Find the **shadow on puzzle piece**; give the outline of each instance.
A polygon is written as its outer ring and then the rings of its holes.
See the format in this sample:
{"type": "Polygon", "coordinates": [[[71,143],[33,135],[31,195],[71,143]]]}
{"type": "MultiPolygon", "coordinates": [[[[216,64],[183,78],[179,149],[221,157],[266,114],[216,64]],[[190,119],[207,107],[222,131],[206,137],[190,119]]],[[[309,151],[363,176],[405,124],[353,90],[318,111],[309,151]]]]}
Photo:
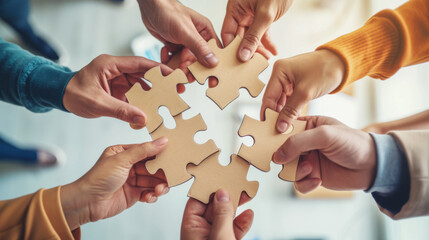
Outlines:
{"type": "Polygon", "coordinates": [[[162,117],[159,115],[158,110],[160,106],[164,106],[168,108],[172,116],[175,116],[190,108],[181,98],[178,94],[176,86],[181,83],[187,83],[188,81],[186,75],[179,68],[167,76],[162,75],[160,67],[154,67],[145,73],[144,78],[152,84],[151,90],[144,91],[139,83],[134,84],[132,88],[125,94],[129,103],[141,109],[147,116],[146,126],[150,134],[157,129],[163,122],[162,117]]]}
{"type": "Polygon", "coordinates": [[[153,139],[156,139],[164,136],[168,138],[168,145],[165,150],[158,154],[155,159],[146,162],[146,167],[149,173],[154,174],[161,168],[164,172],[169,187],[175,186],[185,182],[192,177],[186,170],[186,167],[189,163],[198,164],[211,155],[219,150],[213,140],[210,140],[203,144],[197,144],[194,140],[194,135],[199,131],[207,130],[207,127],[201,115],[200,114],[190,119],[184,120],[181,113],[174,118],[177,127],[173,129],[169,129],[162,125],[154,132],[151,134],[153,139]]]}
{"type": "Polygon", "coordinates": [[[210,199],[210,195],[221,188],[229,192],[235,210],[239,203],[242,192],[245,192],[251,199],[256,195],[259,185],[258,181],[247,181],[247,174],[250,166],[249,163],[233,153],[231,156],[231,160],[230,164],[226,166],[222,166],[219,162],[218,158],[220,153],[220,150],[202,162],[198,165],[188,165],[187,170],[195,179],[188,193],[188,196],[196,199],[208,205],[210,199]]]}
{"type": "MultiPolygon", "coordinates": [[[[265,121],[259,121],[249,117],[246,114],[238,132],[241,137],[250,136],[254,139],[254,144],[249,147],[243,144],[241,146],[239,150],[238,155],[254,166],[263,171],[270,171],[270,164],[274,153],[289,137],[297,133],[304,131],[306,127],[306,121],[295,120],[289,129],[284,133],[278,133],[275,126],[279,113],[278,113],[268,108],[265,111],[265,121]]],[[[296,170],[299,158],[291,162],[283,165],[283,169],[279,174],[280,178],[287,181],[295,181],[296,170]]]]}
{"type": "Polygon", "coordinates": [[[204,84],[204,83],[208,77],[216,77],[218,81],[218,85],[216,87],[207,89],[206,95],[211,99],[222,109],[223,109],[230,103],[239,96],[239,88],[246,88],[249,93],[252,97],[257,97],[263,89],[265,85],[258,77],[261,72],[268,67],[268,62],[261,54],[257,53],[254,54],[253,58],[246,62],[242,62],[237,59],[237,51],[241,41],[241,39],[238,35],[226,48],[220,49],[217,45],[215,40],[211,39],[208,44],[219,60],[219,62],[217,66],[213,68],[208,68],[197,62],[191,64],[188,68],[192,74],[200,84],[204,84]]]}

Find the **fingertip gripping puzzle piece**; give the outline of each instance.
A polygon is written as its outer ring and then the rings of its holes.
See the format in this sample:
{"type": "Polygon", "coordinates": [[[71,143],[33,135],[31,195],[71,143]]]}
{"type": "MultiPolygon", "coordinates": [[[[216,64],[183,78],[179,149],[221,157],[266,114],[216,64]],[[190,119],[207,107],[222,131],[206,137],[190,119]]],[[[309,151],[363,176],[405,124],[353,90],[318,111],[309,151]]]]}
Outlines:
{"type": "Polygon", "coordinates": [[[247,181],[247,175],[250,164],[240,157],[234,154],[231,155],[231,160],[230,164],[226,166],[222,166],[219,162],[218,158],[220,153],[220,150],[202,162],[198,165],[187,165],[187,171],[195,177],[193,184],[188,192],[188,196],[196,199],[206,204],[209,203],[210,195],[220,189],[224,189],[229,193],[235,209],[237,208],[240,200],[241,193],[245,191],[250,198],[253,198],[256,194],[260,184],[256,181],[247,181]]]}
{"type": "Polygon", "coordinates": [[[158,154],[155,159],[146,162],[146,167],[149,173],[154,174],[160,169],[164,171],[167,181],[169,187],[175,186],[185,182],[192,177],[186,170],[188,163],[198,164],[211,155],[219,150],[213,140],[210,140],[203,144],[197,144],[194,140],[195,132],[207,130],[207,127],[201,115],[200,114],[190,119],[183,119],[182,114],[180,114],[174,118],[176,122],[176,128],[172,129],[169,129],[162,125],[152,133],[152,138],[156,139],[164,136],[168,138],[168,145],[165,150],[158,154]]]}
{"type": "Polygon", "coordinates": [[[261,72],[268,67],[268,61],[261,54],[257,53],[254,54],[253,58],[246,62],[242,62],[237,59],[237,51],[241,41],[241,37],[237,36],[226,48],[220,49],[217,45],[215,40],[211,39],[208,44],[219,60],[219,62],[217,66],[213,68],[208,68],[202,65],[198,61],[187,67],[200,84],[204,84],[207,78],[212,76],[218,78],[218,84],[216,87],[207,89],[206,95],[211,99],[222,109],[226,107],[230,103],[239,96],[239,88],[246,88],[249,93],[252,97],[258,96],[263,89],[265,85],[258,77],[261,72]]]}
{"type": "Polygon", "coordinates": [[[132,88],[125,94],[129,103],[141,109],[147,116],[146,126],[150,134],[161,125],[163,121],[161,116],[159,115],[158,110],[160,106],[164,106],[168,108],[172,116],[175,116],[190,108],[181,98],[177,93],[176,86],[181,83],[187,83],[188,81],[186,75],[179,68],[167,76],[162,75],[160,67],[154,67],[145,73],[144,78],[149,81],[152,85],[151,89],[147,91],[143,90],[139,83],[134,84],[132,88]]]}
{"type": "MultiPolygon", "coordinates": [[[[275,126],[279,113],[267,108],[265,111],[265,121],[259,121],[249,117],[245,116],[238,132],[241,137],[250,136],[254,139],[254,143],[251,147],[242,144],[239,150],[238,155],[254,166],[263,171],[270,171],[270,163],[274,153],[289,137],[297,133],[304,131],[306,127],[306,121],[295,120],[286,133],[278,133],[275,126]]],[[[299,158],[289,163],[283,165],[283,169],[279,174],[280,178],[287,181],[295,181],[296,170],[299,158]]]]}

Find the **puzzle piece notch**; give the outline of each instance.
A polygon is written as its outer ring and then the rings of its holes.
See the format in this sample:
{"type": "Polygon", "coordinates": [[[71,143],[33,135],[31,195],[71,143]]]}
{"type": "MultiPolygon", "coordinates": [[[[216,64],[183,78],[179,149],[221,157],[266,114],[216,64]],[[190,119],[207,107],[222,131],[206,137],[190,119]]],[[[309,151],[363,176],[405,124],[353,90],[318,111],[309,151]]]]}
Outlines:
{"type": "Polygon", "coordinates": [[[242,192],[245,192],[251,198],[255,197],[260,184],[256,181],[247,181],[247,174],[250,166],[249,163],[237,155],[233,154],[231,156],[231,160],[230,164],[226,166],[222,166],[219,162],[218,157],[219,159],[220,150],[202,162],[198,165],[187,165],[187,171],[195,177],[193,184],[188,192],[188,196],[196,199],[208,205],[210,195],[220,189],[228,191],[235,210],[238,206],[242,192]]]}
{"type": "Polygon", "coordinates": [[[188,68],[193,75],[200,84],[204,84],[207,78],[212,76],[218,78],[218,84],[216,87],[207,89],[206,95],[211,99],[222,109],[238,97],[240,88],[246,88],[249,93],[252,97],[257,97],[263,89],[265,85],[258,77],[260,73],[268,67],[268,61],[261,54],[257,53],[247,62],[242,62],[238,60],[236,54],[242,38],[238,36],[225,48],[221,50],[217,45],[215,40],[211,39],[208,44],[219,60],[218,66],[209,69],[198,62],[191,64],[188,68]]]}
{"type": "MultiPolygon", "coordinates": [[[[279,113],[267,108],[265,111],[265,121],[259,121],[249,117],[246,114],[238,132],[241,137],[250,136],[254,139],[254,143],[251,147],[242,144],[237,154],[243,158],[251,164],[261,170],[266,172],[270,170],[270,165],[274,152],[291,136],[297,133],[304,131],[306,127],[306,121],[295,120],[292,124],[292,131],[288,131],[285,133],[278,133],[275,126],[279,113]]],[[[287,181],[295,181],[296,170],[299,158],[291,162],[283,165],[283,169],[279,174],[280,178],[287,181]]]]}
{"type": "Polygon", "coordinates": [[[188,82],[187,78],[183,71],[177,69],[168,75],[163,77],[160,67],[153,67],[145,73],[144,78],[152,84],[152,88],[147,91],[143,90],[139,83],[134,84],[132,88],[125,94],[129,103],[141,109],[147,116],[146,126],[150,134],[157,129],[163,122],[162,117],[159,115],[158,110],[160,106],[164,106],[168,108],[172,116],[176,116],[189,108],[189,107],[178,94],[176,86],[181,83],[183,84],[188,82]]]}
{"type": "Polygon", "coordinates": [[[213,140],[210,140],[202,144],[197,144],[194,140],[194,136],[196,132],[207,130],[207,127],[200,113],[199,114],[189,119],[183,119],[182,114],[180,114],[174,117],[176,124],[176,128],[172,129],[169,129],[162,125],[154,132],[152,134],[152,138],[155,139],[165,136],[169,140],[168,145],[165,150],[158,154],[155,159],[146,162],[146,167],[149,173],[154,174],[160,169],[164,171],[167,181],[169,187],[175,186],[185,182],[192,177],[186,170],[186,167],[189,163],[198,164],[211,155],[219,151],[219,150],[213,140]]]}

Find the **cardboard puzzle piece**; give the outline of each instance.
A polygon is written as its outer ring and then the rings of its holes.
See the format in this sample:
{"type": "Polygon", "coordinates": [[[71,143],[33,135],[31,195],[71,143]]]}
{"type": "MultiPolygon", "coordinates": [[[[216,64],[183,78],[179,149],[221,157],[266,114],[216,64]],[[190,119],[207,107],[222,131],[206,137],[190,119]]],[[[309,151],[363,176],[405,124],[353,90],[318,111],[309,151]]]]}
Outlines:
{"type": "Polygon", "coordinates": [[[141,109],[147,116],[146,126],[150,134],[161,125],[163,121],[161,116],[159,115],[158,110],[160,106],[164,106],[168,108],[172,116],[175,116],[190,108],[181,98],[177,93],[176,86],[180,83],[187,83],[188,81],[186,75],[179,68],[167,76],[163,76],[159,67],[154,67],[145,73],[144,78],[152,84],[152,88],[148,91],[144,91],[139,83],[134,84],[132,88],[125,94],[129,103],[141,109]]]}
{"type": "Polygon", "coordinates": [[[231,161],[229,165],[223,166],[220,164],[218,159],[220,152],[217,152],[198,165],[188,165],[187,170],[189,173],[195,177],[193,184],[188,192],[188,196],[196,199],[206,204],[209,203],[210,195],[220,189],[224,189],[229,193],[235,209],[238,207],[239,202],[242,192],[245,191],[249,197],[253,198],[256,195],[259,185],[258,181],[247,181],[247,175],[250,164],[238,156],[234,154],[231,155],[231,161]]]}
{"type": "MultiPolygon", "coordinates": [[[[276,123],[279,113],[267,108],[265,111],[265,121],[259,121],[249,117],[246,114],[238,132],[241,137],[250,136],[254,139],[254,144],[249,147],[243,144],[241,146],[239,150],[238,155],[246,160],[254,166],[263,171],[270,171],[270,163],[274,153],[289,137],[297,133],[304,131],[306,127],[306,121],[295,120],[290,128],[284,133],[278,133],[276,129],[276,123]]],[[[296,170],[299,158],[291,162],[283,165],[283,169],[279,174],[280,178],[287,181],[295,181],[296,170]]]]}
{"type": "Polygon", "coordinates": [[[268,61],[261,54],[257,53],[254,54],[253,58],[246,62],[242,62],[237,59],[237,51],[241,41],[241,37],[237,36],[226,48],[220,49],[217,45],[215,40],[211,39],[208,44],[219,60],[219,62],[217,66],[213,68],[208,68],[202,65],[198,61],[187,67],[200,84],[204,84],[204,83],[208,77],[216,77],[218,80],[218,84],[216,87],[207,89],[206,95],[211,99],[222,109],[223,109],[230,103],[239,96],[239,88],[246,88],[252,97],[257,97],[263,89],[265,85],[258,77],[261,72],[268,67],[268,61]]]}
{"type": "Polygon", "coordinates": [[[185,182],[192,177],[186,170],[188,163],[198,164],[211,155],[219,150],[213,140],[210,140],[203,144],[197,144],[194,140],[195,133],[199,131],[207,130],[207,127],[201,115],[200,114],[190,119],[183,119],[182,114],[180,114],[174,118],[177,126],[173,129],[169,129],[162,125],[154,132],[152,134],[152,138],[156,139],[164,136],[168,138],[168,145],[165,150],[158,154],[155,159],[146,162],[146,167],[149,173],[154,174],[160,169],[164,171],[169,187],[175,186],[185,182]]]}

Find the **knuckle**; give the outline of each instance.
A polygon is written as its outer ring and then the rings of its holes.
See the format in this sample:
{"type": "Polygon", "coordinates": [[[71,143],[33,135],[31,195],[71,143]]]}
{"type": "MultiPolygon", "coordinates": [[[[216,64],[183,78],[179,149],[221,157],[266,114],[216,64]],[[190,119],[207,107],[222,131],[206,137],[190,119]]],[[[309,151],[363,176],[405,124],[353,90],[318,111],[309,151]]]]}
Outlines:
{"type": "Polygon", "coordinates": [[[119,119],[125,121],[127,118],[128,112],[126,108],[122,106],[121,106],[117,108],[116,108],[114,112],[114,116],[119,119]]]}
{"type": "Polygon", "coordinates": [[[259,39],[257,35],[253,33],[249,33],[248,31],[247,35],[246,33],[243,40],[246,41],[248,45],[255,49],[259,46],[259,39]]]}
{"type": "Polygon", "coordinates": [[[298,115],[298,111],[292,107],[287,105],[282,109],[282,110],[280,114],[289,119],[293,119],[298,115]]]}
{"type": "Polygon", "coordinates": [[[274,21],[275,17],[272,10],[270,6],[264,6],[259,9],[260,10],[258,14],[258,18],[265,22],[270,22],[274,21]]]}

